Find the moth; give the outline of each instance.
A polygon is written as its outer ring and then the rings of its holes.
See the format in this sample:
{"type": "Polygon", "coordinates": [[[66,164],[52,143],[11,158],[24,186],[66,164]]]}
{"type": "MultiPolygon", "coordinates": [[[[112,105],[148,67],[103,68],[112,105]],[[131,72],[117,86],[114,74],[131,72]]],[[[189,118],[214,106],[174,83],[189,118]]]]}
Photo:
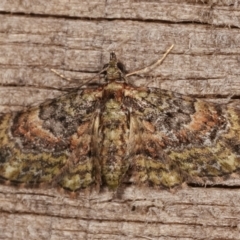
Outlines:
{"type": "Polygon", "coordinates": [[[115,190],[123,183],[152,186],[169,189],[185,183],[204,184],[209,180],[216,182],[231,176],[239,172],[240,162],[240,112],[238,107],[231,104],[216,104],[193,98],[170,91],[147,87],[137,87],[128,83],[127,76],[113,51],[110,55],[110,61],[101,72],[105,78],[105,82],[97,87],[78,88],[58,98],[46,102],[36,107],[30,107],[27,111],[4,114],[0,115],[0,176],[2,180],[18,184],[34,185],[43,184],[58,186],[73,192],[92,186],[105,187],[115,190]]]}

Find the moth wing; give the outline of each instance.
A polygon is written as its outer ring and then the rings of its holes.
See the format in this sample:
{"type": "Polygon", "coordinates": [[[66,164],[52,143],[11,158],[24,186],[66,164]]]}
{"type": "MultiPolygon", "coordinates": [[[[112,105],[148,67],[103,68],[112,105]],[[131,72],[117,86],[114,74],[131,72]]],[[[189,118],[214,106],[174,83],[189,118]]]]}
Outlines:
{"type": "Polygon", "coordinates": [[[72,92],[50,101],[44,103],[37,107],[32,108],[25,112],[20,112],[7,114],[0,116],[0,175],[2,179],[9,180],[13,182],[30,184],[49,183],[55,183],[59,184],[63,187],[73,191],[79,188],[89,186],[94,180],[92,173],[94,167],[91,155],[92,129],[98,106],[99,99],[101,96],[101,89],[86,89],[72,92]]]}
{"type": "Polygon", "coordinates": [[[217,182],[221,178],[228,177],[231,173],[239,171],[240,163],[240,111],[235,106],[229,105],[220,105],[207,102],[189,97],[169,91],[151,88],[129,88],[126,92],[125,104],[132,109],[130,121],[131,145],[129,153],[132,157],[133,181],[138,182],[148,182],[152,184],[169,188],[180,184],[184,182],[190,183],[205,184],[208,180],[217,182]]]}

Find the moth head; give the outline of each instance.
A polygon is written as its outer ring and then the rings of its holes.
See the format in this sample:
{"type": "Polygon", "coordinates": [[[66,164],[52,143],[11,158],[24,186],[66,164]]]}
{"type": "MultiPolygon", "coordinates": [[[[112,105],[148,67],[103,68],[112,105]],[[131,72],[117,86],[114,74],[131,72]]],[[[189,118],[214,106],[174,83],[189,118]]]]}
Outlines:
{"type": "Polygon", "coordinates": [[[110,81],[124,81],[124,75],[126,74],[126,70],[124,65],[118,60],[116,55],[115,52],[112,51],[110,54],[110,59],[108,64],[105,64],[101,73],[104,74],[105,78],[105,81],[109,82],[110,81]]]}

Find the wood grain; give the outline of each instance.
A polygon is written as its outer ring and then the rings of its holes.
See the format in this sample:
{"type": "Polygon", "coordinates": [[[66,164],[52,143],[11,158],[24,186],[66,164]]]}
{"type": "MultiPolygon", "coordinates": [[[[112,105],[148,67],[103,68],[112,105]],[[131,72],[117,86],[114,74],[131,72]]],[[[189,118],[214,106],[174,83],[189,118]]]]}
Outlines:
{"type": "MultiPolygon", "coordinates": [[[[206,99],[228,101],[232,97],[238,103],[240,95],[240,86],[239,82],[240,72],[239,64],[240,42],[240,9],[238,1],[232,0],[210,1],[186,0],[182,1],[176,0],[165,1],[127,0],[90,1],[62,0],[43,1],[31,0],[2,0],[0,6],[0,112],[24,109],[31,105],[36,105],[48,98],[53,98],[64,93],[66,88],[79,85],[63,80],[50,71],[52,67],[69,77],[78,78],[80,83],[88,77],[96,74],[108,60],[110,51],[114,50],[129,71],[140,69],[158,60],[170,45],[175,44],[174,48],[163,64],[150,73],[129,79],[136,84],[159,87],[198,97],[206,97],[206,99]]],[[[189,239],[239,239],[240,234],[239,227],[240,194],[239,181],[228,181],[224,186],[216,188],[199,188],[190,187],[171,192],[148,188],[129,186],[123,189],[120,197],[111,192],[83,192],[75,198],[55,189],[35,189],[17,188],[0,185],[0,239],[155,239],[189,239]]]]}

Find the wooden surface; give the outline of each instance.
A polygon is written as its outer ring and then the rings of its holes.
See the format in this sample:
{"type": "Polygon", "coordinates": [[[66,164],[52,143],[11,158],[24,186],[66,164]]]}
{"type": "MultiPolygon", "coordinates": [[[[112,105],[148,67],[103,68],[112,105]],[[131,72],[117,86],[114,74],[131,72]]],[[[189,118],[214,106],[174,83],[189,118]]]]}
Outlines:
{"type": "MultiPolygon", "coordinates": [[[[2,0],[0,4],[0,112],[5,112],[24,109],[31,105],[36,105],[48,98],[53,98],[63,93],[66,87],[78,85],[63,80],[51,72],[50,68],[55,68],[66,76],[80,79],[79,82],[83,82],[85,78],[96,74],[108,60],[110,51],[114,50],[125,65],[129,71],[142,68],[158,60],[171,44],[176,45],[162,65],[149,74],[129,79],[136,84],[160,87],[195,97],[205,97],[209,100],[220,101],[239,101],[240,93],[240,30],[240,6],[237,0],[216,1],[178,0],[167,1],[121,0],[100,1],[60,0],[45,1],[27,0],[2,0]]],[[[240,194],[239,181],[225,182],[225,187],[212,188],[190,187],[181,189],[175,192],[161,191],[155,189],[129,186],[124,189],[122,196],[116,196],[111,192],[106,191],[89,193],[85,192],[74,198],[55,189],[35,189],[17,188],[0,185],[0,239],[137,239],[179,239],[183,240],[202,239],[240,239],[240,194]]]]}

